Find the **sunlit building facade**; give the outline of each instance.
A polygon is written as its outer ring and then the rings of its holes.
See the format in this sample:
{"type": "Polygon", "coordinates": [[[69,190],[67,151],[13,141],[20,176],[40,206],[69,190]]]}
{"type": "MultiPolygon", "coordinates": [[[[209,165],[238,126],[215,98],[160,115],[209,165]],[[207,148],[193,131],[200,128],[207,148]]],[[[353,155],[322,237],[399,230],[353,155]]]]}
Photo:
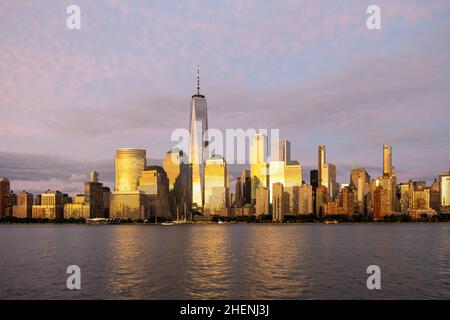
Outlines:
{"type": "Polygon", "coordinates": [[[134,148],[124,148],[120,149],[117,149],[115,157],[115,191],[120,192],[129,192],[136,191],[138,186],[141,173],[145,168],[146,164],[146,151],[142,149],[134,148]]]}
{"type": "Polygon", "coordinates": [[[329,163],[325,163],[322,167],[322,185],[326,187],[328,191],[328,197],[329,199],[334,200],[338,194],[339,190],[339,185],[336,180],[336,166],[333,164],[329,163]]]}
{"type": "Polygon", "coordinates": [[[172,214],[180,213],[191,208],[191,202],[192,198],[190,194],[191,185],[190,180],[190,175],[188,159],[183,151],[176,148],[166,153],[163,162],[163,167],[167,175],[169,186],[169,196],[170,210],[172,214]]]}
{"type": "Polygon", "coordinates": [[[160,216],[168,218],[171,217],[169,206],[169,181],[166,173],[162,167],[158,166],[148,166],[141,174],[138,189],[144,196],[144,200],[143,204],[144,210],[144,217],[148,219],[160,216]]]}
{"type": "Polygon", "coordinates": [[[312,214],[313,212],[313,205],[314,207],[313,198],[313,190],[312,186],[305,184],[298,187],[295,187],[298,193],[298,214],[312,214]]]}
{"type": "Polygon", "coordinates": [[[0,177],[0,218],[5,217],[11,214],[10,197],[10,180],[4,177],[0,177]]]}
{"type": "Polygon", "coordinates": [[[388,145],[383,145],[383,174],[385,175],[392,176],[392,147],[388,145]]]}
{"type": "Polygon", "coordinates": [[[222,156],[216,155],[206,160],[205,173],[205,201],[204,212],[208,215],[212,215],[216,214],[227,215],[227,211],[230,206],[229,201],[229,180],[227,170],[227,165],[225,160],[222,156]]]}
{"type": "Polygon", "coordinates": [[[98,181],[98,173],[94,170],[90,175],[90,182],[85,182],[84,187],[85,195],[84,193],[85,200],[84,198],[84,203],[89,206],[89,218],[105,218],[104,201],[103,188],[103,184],[98,181]]]}
{"type": "Polygon", "coordinates": [[[450,172],[439,175],[439,179],[440,199],[440,203],[441,207],[450,207],[450,172]]]}
{"type": "Polygon", "coordinates": [[[326,162],[326,156],[325,149],[325,145],[322,144],[318,146],[318,186],[324,185],[323,184],[323,177],[322,173],[323,167],[326,162]]]}
{"type": "Polygon", "coordinates": [[[266,161],[267,155],[267,138],[263,133],[258,133],[254,135],[251,146],[250,155],[250,165],[251,185],[252,201],[254,204],[256,197],[256,189],[260,187],[269,187],[269,165],[266,161]]]}
{"type": "Polygon", "coordinates": [[[63,195],[60,191],[51,191],[49,190],[42,194],[41,193],[40,205],[32,205],[32,218],[38,218],[54,220],[59,220],[64,218],[63,195]]]}
{"type": "Polygon", "coordinates": [[[197,73],[197,94],[192,96],[190,119],[190,130],[189,153],[189,163],[191,167],[191,181],[192,185],[191,189],[192,195],[192,204],[196,209],[203,210],[204,200],[204,169],[205,161],[208,156],[208,137],[205,135],[208,129],[207,106],[207,102],[205,96],[200,94],[199,73],[197,73]]]}
{"type": "Polygon", "coordinates": [[[289,194],[284,191],[284,187],[282,183],[278,182],[273,183],[271,195],[272,195],[272,218],[274,222],[282,222],[285,215],[289,213],[289,194]]]}
{"type": "Polygon", "coordinates": [[[34,195],[25,191],[23,191],[18,194],[17,200],[17,204],[13,208],[13,216],[20,218],[31,218],[32,216],[33,196],[34,195]]]}
{"type": "Polygon", "coordinates": [[[258,187],[256,191],[256,193],[255,214],[258,216],[265,215],[269,215],[270,213],[270,207],[269,192],[269,188],[265,187],[258,187]]]}

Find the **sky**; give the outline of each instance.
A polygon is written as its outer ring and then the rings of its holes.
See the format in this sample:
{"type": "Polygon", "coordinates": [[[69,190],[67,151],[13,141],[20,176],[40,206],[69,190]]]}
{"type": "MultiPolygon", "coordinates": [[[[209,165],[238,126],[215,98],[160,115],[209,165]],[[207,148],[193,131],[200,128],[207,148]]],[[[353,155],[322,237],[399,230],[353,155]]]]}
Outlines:
{"type": "Polygon", "coordinates": [[[0,0],[0,176],[10,177],[12,189],[37,190],[56,189],[71,193],[81,192],[90,170],[99,170],[101,180],[113,187],[115,149],[122,147],[141,147],[146,149],[148,158],[157,163],[174,144],[170,139],[173,129],[188,128],[191,97],[196,91],[196,67],[201,66],[201,91],[208,100],[209,127],[222,130],[236,128],[279,129],[281,137],[290,140],[292,158],[303,164],[303,179],[309,182],[309,170],[316,166],[318,144],[326,144],[328,161],[337,165],[338,182],[348,183],[349,171],[355,162],[367,169],[374,179],[381,174],[383,144],[392,145],[394,165],[402,182],[411,179],[433,181],[434,176],[450,168],[450,2],[445,0],[415,1],[316,1],[257,1],[253,0],[213,1],[56,0],[28,1],[0,0]],[[81,30],[69,30],[66,26],[67,6],[77,4],[81,10],[81,30]],[[381,30],[367,30],[367,6],[377,4],[381,10],[381,30]]]}

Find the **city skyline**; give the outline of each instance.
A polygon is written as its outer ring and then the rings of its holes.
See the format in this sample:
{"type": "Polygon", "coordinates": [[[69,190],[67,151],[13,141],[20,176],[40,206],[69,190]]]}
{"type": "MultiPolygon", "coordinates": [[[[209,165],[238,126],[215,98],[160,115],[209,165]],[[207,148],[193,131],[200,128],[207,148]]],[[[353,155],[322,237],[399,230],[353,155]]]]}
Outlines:
{"type": "Polygon", "coordinates": [[[434,1],[428,5],[415,0],[407,3],[381,1],[383,28],[375,33],[365,29],[366,3],[325,4],[290,1],[279,8],[274,4],[253,4],[241,2],[209,4],[200,3],[161,5],[130,4],[122,1],[88,3],[81,1],[80,5],[83,17],[82,29],[78,33],[65,30],[66,5],[9,3],[2,7],[0,65],[0,83],[5,90],[0,96],[0,168],[3,175],[10,178],[13,190],[43,191],[50,187],[72,193],[81,191],[80,184],[92,169],[96,169],[104,182],[112,188],[114,173],[112,154],[115,149],[128,146],[143,147],[150,159],[162,159],[171,146],[170,133],[174,128],[188,128],[188,98],[194,91],[195,65],[202,66],[202,90],[208,97],[210,121],[209,126],[215,128],[279,128],[283,139],[291,141],[292,158],[300,161],[304,170],[303,175],[316,166],[316,146],[325,143],[330,162],[337,165],[338,182],[346,182],[355,160],[375,178],[382,169],[378,147],[387,143],[394,148],[394,163],[400,181],[425,179],[429,185],[436,175],[448,169],[450,128],[447,108],[450,100],[447,89],[450,84],[447,30],[450,5],[444,1],[434,1]],[[173,35],[159,43],[157,33],[173,35]],[[259,26],[268,32],[252,32],[253,26],[259,26]],[[203,15],[195,14],[201,5],[203,15]]]}

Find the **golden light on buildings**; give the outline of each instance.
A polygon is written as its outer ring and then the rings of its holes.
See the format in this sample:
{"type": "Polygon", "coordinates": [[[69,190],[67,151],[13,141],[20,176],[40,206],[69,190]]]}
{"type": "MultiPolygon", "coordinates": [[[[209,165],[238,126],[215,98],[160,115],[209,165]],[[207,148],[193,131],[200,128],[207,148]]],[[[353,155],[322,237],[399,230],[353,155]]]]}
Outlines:
{"type": "Polygon", "coordinates": [[[145,168],[146,164],[146,151],[142,149],[134,148],[123,148],[121,149],[117,149],[115,159],[116,172],[115,183],[116,181],[115,191],[121,192],[136,191],[139,183],[139,179],[142,172],[145,168]]]}
{"type": "Polygon", "coordinates": [[[252,201],[255,201],[256,197],[256,189],[260,187],[268,187],[269,170],[269,166],[266,161],[267,149],[267,137],[263,134],[259,133],[254,135],[251,147],[250,162],[251,160],[250,169],[251,181],[252,201]]]}
{"type": "Polygon", "coordinates": [[[383,174],[386,174],[390,176],[392,175],[392,147],[387,145],[383,145],[383,174]]]}
{"type": "Polygon", "coordinates": [[[206,161],[205,172],[205,205],[204,207],[205,213],[212,214],[223,214],[229,206],[228,202],[229,186],[226,161],[220,156],[215,155],[206,161]]]}

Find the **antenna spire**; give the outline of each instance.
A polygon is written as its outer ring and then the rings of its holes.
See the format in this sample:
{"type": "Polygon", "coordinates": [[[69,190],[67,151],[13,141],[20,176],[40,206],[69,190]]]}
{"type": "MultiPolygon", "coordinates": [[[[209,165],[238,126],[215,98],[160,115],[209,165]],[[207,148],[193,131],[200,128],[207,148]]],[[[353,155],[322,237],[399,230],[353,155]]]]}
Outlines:
{"type": "Polygon", "coordinates": [[[200,68],[198,64],[197,69],[197,94],[200,95],[200,68]]]}

